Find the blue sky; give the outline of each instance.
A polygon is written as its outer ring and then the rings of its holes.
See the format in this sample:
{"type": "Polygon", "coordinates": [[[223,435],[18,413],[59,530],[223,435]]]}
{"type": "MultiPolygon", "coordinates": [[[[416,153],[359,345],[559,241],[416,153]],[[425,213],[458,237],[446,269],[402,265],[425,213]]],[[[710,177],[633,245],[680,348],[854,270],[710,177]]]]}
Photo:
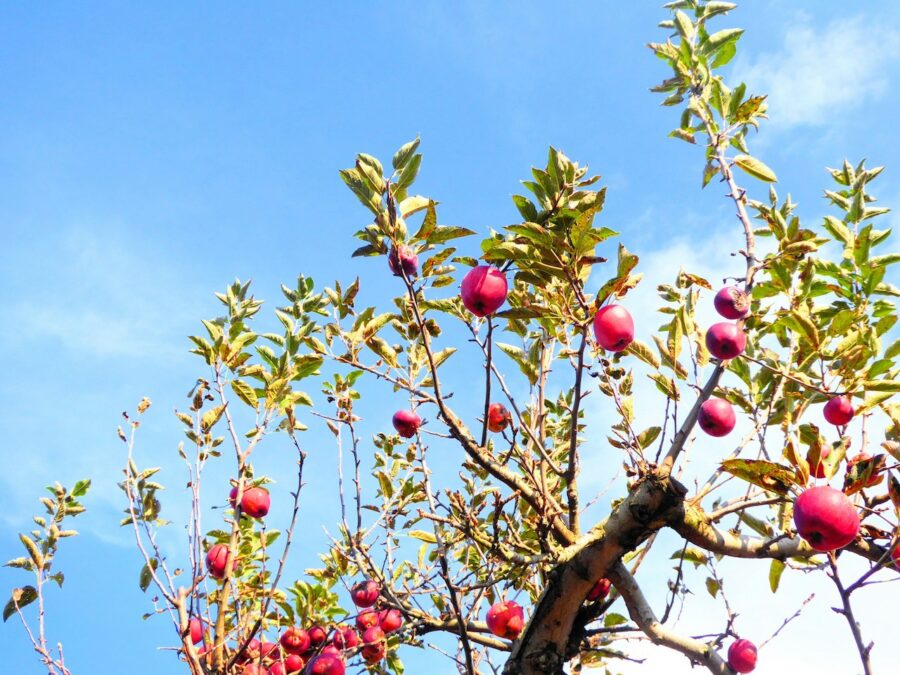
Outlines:
{"type": "MultiPolygon", "coordinates": [[[[653,3],[471,2],[201,4],[159,3],[6,4],[0,22],[0,83],[6,95],[0,111],[0,289],[5,314],[0,339],[5,365],[1,386],[0,558],[18,556],[16,532],[28,527],[43,484],[92,476],[95,486],[78,526],[84,535],[67,543],[57,561],[67,574],[66,588],[48,596],[51,637],[62,641],[74,672],[178,673],[172,654],[153,650],[172,639],[166,622],[140,619],[152,606],[137,586],[138,556],[117,524],[122,505],[115,484],[124,449],[114,436],[120,413],[146,395],[155,401],[142,430],[139,453],[146,464],[164,464],[163,481],[174,488],[183,482],[174,449],[180,432],[171,414],[202,370],[184,338],[219,310],[212,294],[236,277],[253,280],[257,295],[276,304],[279,285],[304,272],[322,285],[362,276],[364,301],[376,302],[395,290],[380,261],[349,259],[364,212],[336,175],[360,150],[384,157],[419,133],[425,157],[417,191],[440,200],[439,219],[484,233],[517,218],[509,197],[552,144],[603,175],[609,191],[603,219],[644,260],[647,322],[652,324],[653,284],[673,276],[679,263],[712,277],[733,273],[734,220],[716,185],[700,192],[700,151],[665,137],[678,118],[647,90],[667,73],[643,45],[662,36],[655,24],[666,15],[653,3]]],[[[811,221],[824,214],[824,166],[865,157],[888,168],[874,191],[889,206],[900,204],[900,5],[884,0],[860,4],[755,0],[727,20],[748,29],[733,67],[752,90],[769,92],[772,121],[755,146],[811,221]]],[[[846,630],[831,617],[824,588],[817,618],[772,643],[764,653],[782,669],[811,674],[835,665],[835,655],[803,641],[803,632],[828,631],[836,652],[853,655],[846,630]]],[[[303,529],[292,572],[301,574],[337,518],[331,486],[316,483],[303,492],[303,529]]],[[[807,580],[799,579],[793,596],[747,593],[748,624],[767,635],[800,603],[807,580]]],[[[16,625],[2,626],[7,671],[41,673],[16,625]]],[[[333,474],[334,454],[328,436],[315,429],[307,437],[312,472],[333,474]]],[[[366,414],[373,432],[383,428],[395,405],[372,400],[366,414]]],[[[275,476],[288,464],[277,440],[261,463],[275,476]]],[[[875,639],[888,637],[875,602],[865,626],[875,639]]],[[[24,574],[0,567],[0,591],[24,583],[24,574]]],[[[684,660],[654,655],[649,662],[687,673],[684,660]]],[[[410,655],[411,663],[450,673],[447,662],[410,655]]],[[[593,476],[599,486],[613,474],[611,457],[593,476]]],[[[175,551],[180,533],[173,529],[164,540],[175,551]]]]}

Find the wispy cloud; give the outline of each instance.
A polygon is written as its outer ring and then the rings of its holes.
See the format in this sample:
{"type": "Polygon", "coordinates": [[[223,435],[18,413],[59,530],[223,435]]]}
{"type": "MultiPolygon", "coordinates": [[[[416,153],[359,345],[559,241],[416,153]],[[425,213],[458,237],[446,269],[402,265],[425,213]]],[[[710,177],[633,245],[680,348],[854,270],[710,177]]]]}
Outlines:
{"type": "Polygon", "coordinates": [[[871,17],[857,16],[852,18],[833,21],[821,28],[812,27],[807,19],[801,17],[800,24],[788,31],[779,50],[764,53],[755,58],[740,60],[735,64],[735,80],[746,82],[752,91],[769,93],[769,109],[774,116],[770,126],[781,130],[802,126],[820,126],[834,124],[836,117],[860,109],[869,101],[882,95],[890,85],[893,68],[887,68],[900,57],[900,31],[881,24],[871,17]]]}

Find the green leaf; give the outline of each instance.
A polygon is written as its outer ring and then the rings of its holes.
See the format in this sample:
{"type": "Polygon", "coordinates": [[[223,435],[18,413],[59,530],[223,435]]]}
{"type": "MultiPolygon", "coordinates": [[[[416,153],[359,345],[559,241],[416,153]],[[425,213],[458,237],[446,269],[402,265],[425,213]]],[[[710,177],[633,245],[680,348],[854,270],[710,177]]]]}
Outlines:
{"type": "Polygon", "coordinates": [[[774,594],[777,591],[782,574],[785,568],[785,564],[781,560],[773,559],[770,565],[769,575],[768,577],[771,590],[774,594]]]}
{"type": "MultiPolygon", "coordinates": [[[[152,580],[152,576],[151,567],[145,564],[140,572],[139,583],[140,589],[145,592],[149,586],[152,580]]],[[[158,561],[155,557],[150,560],[153,572],[158,568],[158,561]]]]}
{"type": "Polygon", "coordinates": [[[679,34],[686,40],[690,40],[694,34],[694,25],[688,16],[682,11],[679,10],[675,12],[675,26],[679,34]]]}
{"type": "Polygon", "coordinates": [[[707,577],[706,582],[706,586],[707,590],[712,597],[716,598],[718,593],[721,588],[721,584],[712,577],[707,577]]]}
{"type": "Polygon", "coordinates": [[[795,482],[795,475],[793,469],[770,461],[762,460],[728,459],[721,463],[721,469],[741,479],[773,492],[786,496],[795,482]]]}
{"type": "Polygon", "coordinates": [[[6,622],[16,611],[16,606],[20,609],[34,602],[37,598],[37,590],[32,586],[26,586],[21,588],[17,588],[12,591],[11,598],[6,605],[3,612],[3,621],[6,622]]]}
{"type": "Polygon", "coordinates": [[[608,613],[604,619],[604,627],[611,627],[621,625],[627,623],[627,618],[617,613],[608,613]]]}
{"type": "Polygon", "coordinates": [[[39,569],[43,567],[43,557],[34,541],[24,533],[20,533],[19,537],[34,564],[35,568],[39,569]]]}
{"type": "Polygon", "coordinates": [[[238,379],[233,379],[230,384],[233,391],[242,401],[252,408],[257,409],[258,405],[258,398],[254,389],[248,384],[242,380],[238,379]]]}
{"type": "Polygon", "coordinates": [[[434,534],[426,531],[420,530],[410,530],[407,534],[411,537],[418,540],[431,544],[436,544],[437,540],[434,534]]]}
{"type": "Polygon", "coordinates": [[[209,430],[218,422],[225,410],[225,405],[223,404],[215,407],[206,412],[201,419],[201,428],[204,432],[209,430]]]}
{"type": "Polygon", "coordinates": [[[395,171],[402,171],[406,165],[415,154],[420,144],[420,139],[418,136],[413,140],[403,145],[394,155],[392,159],[392,165],[395,171]]]}
{"type": "Polygon", "coordinates": [[[78,480],[72,490],[71,495],[76,498],[84,496],[88,491],[91,485],[91,479],[86,479],[82,480],[78,480]]]}
{"type": "Polygon", "coordinates": [[[734,157],[734,164],[750,175],[760,180],[767,182],[777,182],[777,176],[769,167],[759,160],[749,155],[742,154],[734,157]]]}

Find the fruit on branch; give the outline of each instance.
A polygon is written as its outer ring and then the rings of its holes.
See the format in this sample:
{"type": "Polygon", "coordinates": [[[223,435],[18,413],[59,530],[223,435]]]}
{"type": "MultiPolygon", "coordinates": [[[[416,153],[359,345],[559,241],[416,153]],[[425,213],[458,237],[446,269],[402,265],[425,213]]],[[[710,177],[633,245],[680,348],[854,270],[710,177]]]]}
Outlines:
{"type": "Polygon", "coordinates": [[[400,436],[404,438],[410,438],[414,436],[419,428],[422,424],[422,420],[415,412],[407,410],[400,410],[393,415],[392,422],[395,429],[400,436]]]}
{"type": "Polygon", "coordinates": [[[376,644],[385,640],[385,632],[378,626],[374,626],[365,630],[362,636],[362,641],[363,645],[371,645],[376,644]]]}
{"type": "Polygon", "coordinates": [[[359,643],[359,635],[350,625],[342,624],[336,627],[332,640],[332,644],[337,648],[341,650],[355,648],[359,643]]]}
{"type": "Polygon", "coordinates": [[[610,580],[606,578],[602,578],[592,587],[587,596],[588,601],[593,602],[604,599],[608,596],[611,588],[611,584],[610,580]]]}
{"type": "Polygon", "coordinates": [[[736,422],[736,416],[731,404],[722,398],[710,398],[700,406],[697,421],[702,430],[713,437],[723,437],[732,431],[736,422]]]}
{"type": "Polygon", "coordinates": [[[391,246],[388,258],[388,263],[390,271],[396,276],[403,276],[404,273],[407,278],[411,279],[417,276],[418,270],[418,257],[412,248],[409,245],[391,246]]]}
{"type": "MultiPolygon", "coordinates": [[[[210,576],[216,579],[222,579],[225,575],[226,567],[229,556],[229,548],[224,544],[216,544],[209,549],[206,556],[206,565],[210,576]]],[[[236,565],[236,559],[232,563],[232,570],[236,565]]]]}
{"type": "Polygon", "coordinates": [[[856,509],[850,500],[844,493],[829,486],[819,486],[805,489],[795,501],[793,518],[797,531],[815,550],[825,552],[842,548],[854,540],[860,528],[860,519],[856,509]]]}
{"type": "Polygon", "coordinates": [[[361,653],[364,660],[370,665],[376,663],[384,658],[386,654],[387,646],[384,641],[373,644],[363,646],[361,653]]]}
{"type": "Polygon", "coordinates": [[[344,675],[345,671],[345,666],[341,657],[330,652],[326,653],[323,653],[313,658],[308,664],[306,670],[306,675],[344,675]]]}
{"type": "Polygon", "coordinates": [[[403,624],[403,617],[400,611],[394,608],[390,608],[379,611],[379,626],[384,633],[390,633],[398,630],[403,624]]]}
{"type": "Polygon", "coordinates": [[[282,635],[280,639],[280,643],[287,653],[294,654],[300,654],[308,650],[311,645],[311,641],[307,631],[297,627],[289,627],[282,635]]]}
{"type": "Polygon", "coordinates": [[[497,602],[489,609],[486,618],[488,629],[495,635],[499,637],[513,640],[517,638],[524,626],[524,613],[522,607],[513,601],[497,602]]]}
{"type": "Polygon", "coordinates": [[[733,359],[744,351],[746,344],[746,335],[736,324],[721,322],[712,325],[707,331],[705,341],[709,352],[716,358],[723,360],[733,359]]]}
{"type": "Polygon", "coordinates": [[[470,270],[463,279],[461,286],[461,296],[464,306],[473,314],[479,317],[484,317],[493,313],[502,306],[506,299],[508,291],[508,287],[505,274],[494,266],[486,265],[479,265],[470,270]]]}
{"type": "Polygon", "coordinates": [[[732,643],[728,650],[727,657],[728,666],[737,673],[748,673],[754,671],[757,661],[757,648],[751,641],[744,639],[739,639],[732,643]]]}
{"type": "Polygon", "coordinates": [[[204,622],[200,619],[195,617],[190,619],[189,624],[189,632],[192,643],[196,645],[203,641],[204,633],[204,622]]]}
{"type": "Polygon", "coordinates": [[[820,451],[819,461],[814,466],[810,456],[812,454],[807,452],[807,461],[810,465],[810,474],[816,478],[825,478],[827,474],[827,468],[824,461],[831,455],[831,446],[823,446],[820,451]]]}
{"type": "Polygon", "coordinates": [[[304,658],[300,655],[290,654],[285,657],[283,661],[277,661],[269,667],[269,671],[270,675],[288,675],[301,672],[305,664],[304,658]]]}
{"type": "Polygon", "coordinates": [[[271,502],[269,492],[265,489],[261,487],[251,487],[245,489],[241,500],[241,511],[248,516],[254,518],[261,518],[267,515],[269,511],[271,502]]]}
{"type": "Polygon", "coordinates": [[[381,586],[377,581],[370,579],[358,583],[353,586],[350,592],[351,598],[353,602],[357,607],[366,608],[373,606],[380,596],[381,586]]]}
{"type": "Polygon", "coordinates": [[[363,632],[369,628],[379,625],[379,619],[378,612],[374,610],[365,610],[358,615],[356,619],[356,626],[359,631],[363,632]]]}
{"type": "Polygon", "coordinates": [[[507,409],[501,403],[491,403],[488,409],[488,413],[487,424],[488,428],[491,432],[498,433],[506,429],[512,420],[511,415],[507,409]]]}
{"type": "Polygon", "coordinates": [[[258,639],[253,638],[245,645],[238,658],[239,662],[244,663],[250,661],[256,661],[259,659],[261,652],[261,643],[258,639]]]}
{"type": "Polygon", "coordinates": [[[827,422],[836,426],[842,426],[848,424],[853,418],[855,411],[849,396],[840,395],[832,398],[826,403],[823,410],[823,414],[827,422]]]}
{"type": "MultiPolygon", "coordinates": [[[[848,476],[853,470],[856,464],[862,462],[866,462],[872,459],[872,455],[862,452],[847,460],[847,472],[848,476]]],[[[863,487],[871,487],[881,482],[883,478],[881,473],[873,471],[864,483],[863,487]]],[[[847,487],[846,482],[844,487],[847,487]]]]}
{"type": "Polygon", "coordinates": [[[328,638],[327,632],[322,626],[314,625],[308,630],[308,634],[311,644],[310,649],[314,650],[324,645],[328,638]]]}
{"type": "Polygon", "coordinates": [[[593,330],[597,342],[605,351],[620,352],[627,348],[634,338],[634,322],[628,310],[619,305],[607,305],[599,310],[595,315],[593,321],[593,330]]]}
{"type": "Polygon", "coordinates": [[[278,643],[262,642],[260,646],[260,654],[263,659],[277,659],[279,655],[278,643]]]}
{"type": "Polygon", "coordinates": [[[724,287],[718,291],[714,298],[714,305],[717,312],[726,319],[733,320],[737,320],[744,317],[749,313],[750,307],[750,297],[742,290],[735,287],[724,287]]]}

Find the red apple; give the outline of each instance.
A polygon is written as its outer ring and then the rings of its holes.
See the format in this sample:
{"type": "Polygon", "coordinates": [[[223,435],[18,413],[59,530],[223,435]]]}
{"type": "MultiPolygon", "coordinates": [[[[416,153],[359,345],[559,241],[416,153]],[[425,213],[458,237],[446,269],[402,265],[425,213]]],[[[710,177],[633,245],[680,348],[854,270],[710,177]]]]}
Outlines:
{"type": "Polygon", "coordinates": [[[200,619],[195,617],[190,619],[189,626],[190,637],[193,644],[197,644],[203,641],[204,634],[204,628],[205,630],[204,622],[200,619]]]}
{"type": "Polygon", "coordinates": [[[505,302],[508,290],[507,280],[504,273],[495,267],[487,265],[479,265],[468,272],[461,283],[461,296],[464,306],[472,313],[479,317],[483,317],[493,313],[505,302]]]}
{"type": "Polygon", "coordinates": [[[322,626],[314,625],[308,631],[308,635],[311,644],[310,648],[314,650],[324,645],[328,638],[326,630],[322,626]]]}
{"type": "Polygon", "coordinates": [[[301,628],[295,627],[290,627],[281,635],[280,642],[285,651],[291,654],[300,654],[308,650],[311,645],[311,641],[307,632],[301,628]]]}
{"type": "Polygon", "coordinates": [[[403,617],[401,613],[398,609],[390,608],[379,611],[379,626],[384,633],[390,633],[399,629],[403,624],[403,617]]]}
{"type": "Polygon", "coordinates": [[[317,656],[310,661],[306,668],[306,675],[344,675],[345,671],[345,666],[342,658],[331,653],[324,653],[317,656]]]}
{"type": "Polygon", "coordinates": [[[714,305],[717,312],[726,319],[733,320],[741,319],[747,315],[750,309],[750,299],[744,291],[735,287],[724,287],[718,292],[714,298],[714,305]]]}
{"type": "Polygon", "coordinates": [[[706,345],[710,353],[716,358],[724,360],[733,359],[744,351],[746,344],[746,335],[736,324],[721,322],[711,326],[706,333],[706,345]]]}
{"type": "Polygon", "coordinates": [[[300,655],[293,654],[289,654],[281,661],[276,661],[269,669],[270,675],[288,675],[301,672],[305,664],[304,658],[300,655]]]}
{"type": "MultiPolygon", "coordinates": [[[[216,579],[222,579],[225,575],[226,567],[229,556],[229,552],[228,547],[224,544],[216,544],[210,548],[206,556],[206,565],[210,575],[216,579]]],[[[234,568],[235,561],[232,564],[234,568]]]]}
{"type": "Polygon", "coordinates": [[[807,455],[807,462],[810,463],[810,474],[816,478],[825,478],[827,474],[827,469],[825,463],[825,461],[831,453],[831,446],[823,446],[820,452],[819,462],[813,467],[809,452],[807,455]]]}
{"type": "Polygon", "coordinates": [[[488,428],[491,432],[498,433],[506,429],[512,419],[508,410],[501,403],[491,403],[488,409],[488,413],[487,424],[488,428]]]}
{"type": "Polygon", "coordinates": [[[395,429],[400,436],[404,438],[410,438],[414,436],[422,423],[421,418],[414,412],[407,410],[400,410],[393,415],[392,422],[395,429]]]}
{"type": "Polygon", "coordinates": [[[374,626],[365,630],[362,635],[362,641],[363,645],[370,645],[385,641],[385,632],[378,626],[374,626]]]}
{"type": "Polygon", "coordinates": [[[236,504],[238,489],[237,487],[232,487],[229,494],[229,502],[232,508],[236,508],[236,504]]]}
{"type": "Polygon", "coordinates": [[[261,642],[257,639],[253,638],[245,646],[238,657],[238,662],[245,663],[251,661],[255,661],[259,659],[261,650],[261,642]]]}
{"type": "Polygon", "coordinates": [[[353,586],[350,592],[351,598],[353,602],[357,607],[366,608],[373,606],[379,598],[381,589],[380,584],[374,580],[371,579],[357,583],[353,586]]]}
{"type": "Polygon", "coordinates": [[[795,502],[793,518],[797,531],[815,550],[825,552],[841,548],[854,541],[860,527],[860,519],[856,508],[844,493],[829,486],[818,486],[804,490],[795,502]]]}
{"type": "Polygon", "coordinates": [[[244,490],[241,501],[241,509],[243,513],[253,518],[262,518],[268,514],[270,506],[270,496],[268,491],[261,487],[249,487],[244,490]]]}
{"type": "Polygon", "coordinates": [[[322,655],[331,655],[341,657],[341,650],[340,650],[332,644],[328,644],[323,647],[320,653],[322,655]]]}
{"type": "Polygon", "coordinates": [[[359,613],[356,619],[356,626],[359,631],[364,631],[371,627],[379,625],[379,621],[378,612],[374,610],[368,609],[359,613]]]}
{"type": "Polygon", "coordinates": [[[382,641],[374,644],[362,646],[361,654],[364,660],[370,665],[376,663],[384,658],[386,654],[386,643],[382,641]]]}
{"type": "Polygon", "coordinates": [[[738,639],[730,645],[728,652],[728,666],[737,673],[748,673],[754,671],[757,661],[757,648],[751,641],[744,639],[738,639]]]}
{"type": "Polygon", "coordinates": [[[593,330],[597,342],[603,349],[614,352],[620,352],[627,348],[634,338],[634,322],[629,312],[623,307],[619,305],[607,305],[597,312],[593,320],[593,330]]]}
{"type": "Polygon", "coordinates": [[[522,607],[513,601],[497,602],[489,609],[486,619],[487,625],[490,631],[496,636],[513,640],[517,638],[524,626],[524,613],[522,607]]]}
{"type": "Polygon", "coordinates": [[[341,624],[336,627],[332,640],[332,644],[337,648],[342,650],[355,648],[359,643],[359,635],[350,625],[341,624]]]}
{"type": "Polygon", "coordinates": [[[418,257],[412,248],[407,245],[401,245],[398,247],[392,245],[388,257],[388,263],[390,271],[396,276],[401,276],[405,273],[406,277],[411,279],[417,276],[418,270],[418,257]]]}
{"type": "MultiPolygon", "coordinates": [[[[847,460],[847,473],[850,474],[856,464],[873,459],[871,455],[864,452],[862,452],[847,460]]],[[[882,474],[873,472],[865,483],[864,487],[871,487],[881,482],[883,478],[882,474]]],[[[845,482],[845,488],[847,485],[845,482]]]]}
{"type": "Polygon", "coordinates": [[[891,556],[894,566],[900,571],[900,544],[892,550],[891,556]]]}
{"type": "Polygon", "coordinates": [[[610,580],[606,578],[602,578],[594,585],[588,594],[587,600],[592,602],[604,599],[608,596],[611,586],[610,580]]]}
{"type": "Polygon", "coordinates": [[[720,398],[710,398],[700,406],[697,421],[702,430],[713,437],[723,437],[732,431],[736,422],[735,413],[730,403],[720,398]]]}
{"type": "Polygon", "coordinates": [[[848,424],[852,419],[855,413],[850,397],[842,395],[831,398],[825,405],[823,410],[823,414],[827,422],[833,425],[840,426],[848,424]]]}

